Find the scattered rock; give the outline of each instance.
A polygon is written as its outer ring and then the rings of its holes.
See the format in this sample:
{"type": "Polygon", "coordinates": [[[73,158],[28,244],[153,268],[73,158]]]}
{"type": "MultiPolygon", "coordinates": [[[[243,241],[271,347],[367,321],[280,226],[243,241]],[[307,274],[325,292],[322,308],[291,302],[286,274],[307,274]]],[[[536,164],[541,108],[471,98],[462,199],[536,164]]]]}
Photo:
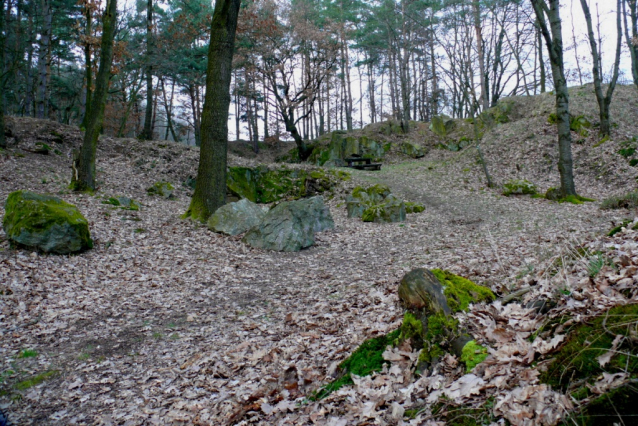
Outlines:
{"type": "Polygon", "coordinates": [[[400,200],[391,194],[389,187],[379,184],[368,188],[358,187],[353,190],[352,195],[346,198],[347,213],[349,218],[357,217],[361,217],[364,222],[375,222],[379,223],[398,222],[404,221],[407,213],[415,213],[423,211],[425,207],[416,203],[409,203],[409,209],[406,203],[400,200]]]}
{"type": "Polygon", "coordinates": [[[394,196],[391,194],[384,199],[382,203],[371,205],[364,210],[361,217],[364,222],[387,223],[400,222],[405,221],[406,215],[406,211],[405,204],[394,196]]]}
{"type": "Polygon", "coordinates": [[[438,115],[432,117],[430,126],[430,130],[436,134],[441,137],[445,137],[454,130],[455,126],[455,121],[449,117],[445,115],[438,115]]]}
{"type": "Polygon", "coordinates": [[[420,311],[425,310],[430,313],[442,313],[446,315],[450,315],[452,311],[448,305],[447,300],[444,294],[444,289],[438,278],[429,270],[421,268],[417,268],[407,273],[402,279],[398,289],[398,295],[404,306],[411,311],[420,311]]]}
{"type": "Polygon", "coordinates": [[[168,199],[172,197],[174,189],[173,185],[168,182],[160,181],[155,183],[147,189],[147,194],[152,195],[156,195],[168,199]]]}
{"type": "Polygon", "coordinates": [[[268,207],[263,207],[256,204],[247,199],[242,200],[224,205],[215,211],[209,219],[207,223],[208,228],[214,231],[230,235],[237,235],[243,233],[256,226],[260,223],[268,211],[268,207]]]}
{"type": "Polygon", "coordinates": [[[127,197],[122,196],[120,197],[111,197],[107,200],[102,202],[105,204],[109,204],[120,208],[126,210],[138,211],[141,205],[136,201],[132,199],[127,197]]]}
{"type": "Polygon", "coordinates": [[[56,197],[46,195],[42,195],[27,191],[17,191],[9,194],[5,206],[5,215],[3,221],[3,228],[10,241],[19,245],[49,253],[65,254],[79,252],[93,247],[93,242],[90,237],[88,222],[76,207],[56,197]]]}
{"type": "Polygon", "coordinates": [[[521,180],[513,179],[504,184],[503,195],[507,196],[516,195],[524,195],[526,194],[531,195],[535,195],[537,192],[537,187],[531,182],[525,179],[521,180]]]}
{"type": "Polygon", "coordinates": [[[408,156],[409,156],[416,159],[417,158],[421,158],[425,156],[425,152],[424,148],[421,147],[406,141],[401,144],[401,152],[408,156]]]}
{"type": "Polygon", "coordinates": [[[288,252],[298,251],[314,244],[314,233],[334,228],[334,223],[328,207],[324,205],[322,196],[288,202],[282,202],[267,213],[259,225],[248,231],[242,240],[253,247],[288,252]]]}

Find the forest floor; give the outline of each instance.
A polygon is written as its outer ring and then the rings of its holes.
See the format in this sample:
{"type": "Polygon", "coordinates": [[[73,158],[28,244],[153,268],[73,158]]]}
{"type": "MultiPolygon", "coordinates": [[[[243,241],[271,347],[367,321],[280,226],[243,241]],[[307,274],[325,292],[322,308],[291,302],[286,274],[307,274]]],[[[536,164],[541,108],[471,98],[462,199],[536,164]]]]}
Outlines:
{"type": "MultiPolygon", "coordinates": [[[[317,234],[315,246],[295,254],[251,249],[238,238],[215,234],[199,223],[180,219],[189,204],[190,189],[180,184],[185,176],[195,173],[198,150],[172,143],[102,137],[98,157],[100,189],[94,196],[69,193],[71,147],[80,144],[79,131],[47,122],[15,118],[13,124],[18,143],[0,155],[0,201],[16,189],[53,193],[78,206],[90,223],[95,249],[73,256],[44,255],[11,248],[0,231],[0,406],[17,425],[260,424],[264,425],[445,424],[428,410],[436,395],[470,406],[496,400],[494,412],[516,424],[553,424],[571,404],[539,383],[531,360],[550,351],[560,340],[530,344],[521,342],[542,319],[519,304],[479,306],[462,318],[477,337],[491,347],[492,370],[468,375],[450,358],[432,375],[416,379],[410,374],[416,355],[404,346],[387,355],[393,367],[315,402],[308,397],[331,380],[337,365],[364,340],[397,329],[403,317],[396,290],[403,275],[415,267],[446,269],[487,286],[501,296],[531,284],[534,289],[525,299],[558,297],[560,308],[582,313],[583,317],[624,300],[619,292],[591,280],[583,283],[585,264],[574,263],[553,277],[546,271],[579,246],[613,244],[637,256],[636,233],[622,233],[614,240],[604,236],[612,226],[635,215],[634,210],[600,210],[600,201],[577,205],[523,197],[503,197],[498,190],[486,188],[472,148],[456,153],[436,149],[420,160],[391,160],[378,172],[352,171],[352,177],[328,202],[336,229],[317,234]],[[426,205],[424,213],[409,215],[404,223],[379,224],[346,218],[344,197],[355,185],[388,184],[398,197],[426,205]],[[176,185],[175,200],[147,196],[145,189],[162,177],[176,185]],[[118,210],[103,202],[105,197],[125,195],[142,203],[140,212],[118,210]],[[60,153],[43,156],[28,150],[42,134],[60,153]],[[410,408],[422,410],[412,419],[403,416],[410,408]],[[493,323],[505,330],[495,339],[493,323]]],[[[604,183],[597,174],[576,169],[576,184],[581,194],[599,200],[634,187],[636,182],[604,183]]],[[[485,148],[498,178],[509,158],[496,156],[499,149],[495,142],[485,148]]],[[[259,157],[249,160],[231,155],[230,164],[257,164],[259,157]]],[[[542,179],[558,182],[555,170],[542,179]]],[[[524,160],[531,164],[542,160],[530,154],[524,160]]]]}

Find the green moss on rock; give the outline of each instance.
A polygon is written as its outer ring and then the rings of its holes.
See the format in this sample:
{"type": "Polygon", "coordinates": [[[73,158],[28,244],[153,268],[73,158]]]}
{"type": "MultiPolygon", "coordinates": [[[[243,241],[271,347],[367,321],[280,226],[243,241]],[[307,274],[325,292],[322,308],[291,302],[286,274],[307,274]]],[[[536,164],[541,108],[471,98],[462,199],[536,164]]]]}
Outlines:
{"type": "Polygon", "coordinates": [[[9,240],[18,245],[53,253],[64,254],[82,251],[93,247],[93,242],[90,237],[88,222],[76,207],[56,197],[38,194],[27,191],[18,191],[10,193],[5,204],[5,215],[3,221],[3,228],[9,240]]]}
{"type": "Polygon", "coordinates": [[[531,182],[525,179],[521,180],[515,179],[517,180],[511,180],[504,184],[503,195],[507,196],[516,195],[533,195],[537,193],[537,189],[535,185],[531,182]]]}
{"type": "Polygon", "coordinates": [[[488,288],[474,283],[467,279],[444,270],[437,269],[433,269],[432,272],[440,281],[444,288],[444,293],[447,299],[448,304],[452,312],[466,311],[471,303],[486,302],[494,301],[496,297],[492,291],[488,288]]]}

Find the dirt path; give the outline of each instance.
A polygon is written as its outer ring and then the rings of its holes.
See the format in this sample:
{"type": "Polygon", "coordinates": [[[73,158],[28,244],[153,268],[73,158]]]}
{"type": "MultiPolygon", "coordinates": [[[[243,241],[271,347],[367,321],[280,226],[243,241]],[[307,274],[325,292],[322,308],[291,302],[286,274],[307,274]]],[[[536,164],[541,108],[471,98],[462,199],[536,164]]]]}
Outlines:
{"type": "MultiPolygon", "coordinates": [[[[206,424],[215,425],[230,421],[248,424],[297,424],[307,402],[302,398],[321,386],[334,366],[365,339],[395,329],[403,316],[396,297],[397,282],[412,267],[444,268],[469,277],[498,291],[515,287],[518,280],[566,244],[607,229],[614,214],[601,212],[595,203],[577,206],[523,198],[506,198],[493,191],[480,189],[480,179],[456,165],[417,161],[387,166],[380,172],[355,172],[353,182],[387,183],[398,196],[427,205],[426,211],[398,224],[374,224],[346,218],[344,202],[339,196],[329,202],[337,229],[318,235],[316,246],[298,253],[275,253],[248,248],[237,238],[214,235],[203,226],[178,219],[189,203],[185,190],[179,190],[176,201],[148,197],[143,189],[151,183],[121,156],[101,160],[102,194],[125,194],[143,202],[141,212],[130,214],[101,203],[101,198],[64,193],[63,198],[78,205],[90,221],[96,249],[77,256],[43,256],[9,249],[7,240],[0,241],[0,378],[0,404],[17,424],[206,424]],[[26,386],[26,379],[41,377],[43,383],[26,386]],[[36,357],[23,357],[27,349],[37,352],[36,357]],[[258,408],[265,400],[276,409],[258,408]]],[[[0,200],[15,189],[63,190],[65,179],[47,187],[25,158],[5,162],[0,200]]],[[[63,176],[67,173],[64,161],[50,172],[63,176]]]]}

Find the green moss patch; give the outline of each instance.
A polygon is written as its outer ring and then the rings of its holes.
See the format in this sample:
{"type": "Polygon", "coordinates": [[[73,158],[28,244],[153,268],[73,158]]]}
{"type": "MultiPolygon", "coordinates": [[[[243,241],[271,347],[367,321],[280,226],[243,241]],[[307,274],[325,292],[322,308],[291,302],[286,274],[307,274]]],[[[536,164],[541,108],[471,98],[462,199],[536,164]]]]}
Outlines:
{"type": "Polygon", "coordinates": [[[483,346],[478,344],[473,339],[463,347],[462,352],[461,360],[466,366],[466,370],[468,373],[477,365],[482,362],[487,358],[488,354],[487,348],[483,346]]]}
{"type": "Polygon", "coordinates": [[[522,179],[524,180],[511,180],[504,184],[503,191],[503,195],[507,196],[516,195],[533,195],[537,193],[537,188],[532,182],[522,179]]]}
{"type": "Polygon", "coordinates": [[[138,211],[140,207],[139,203],[132,199],[125,197],[109,197],[108,199],[102,202],[102,204],[108,204],[125,210],[138,211]]]}
{"type": "Polygon", "coordinates": [[[345,360],[339,364],[340,377],[322,388],[313,395],[310,400],[318,400],[324,398],[341,387],[353,384],[352,378],[352,374],[359,376],[366,376],[378,371],[381,371],[384,363],[388,363],[383,358],[382,354],[386,350],[387,346],[392,346],[400,334],[400,330],[395,330],[389,334],[366,340],[345,360]]]}
{"type": "Polygon", "coordinates": [[[568,339],[558,352],[552,356],[553,361],[541,376],[541,381],[563,391],[569,390],[574,395],[587,395],[587,384],[593,383],[602,372],[613,373],[626,371],[633,377],[638,377],[638,352],[632,341],[638,326],[638,304],[630,304],[613,308],[597,317],[575,328],[570,334],[568,339]],[[602,368],[597,358],[609,352],[617,335],[624,337],[613,353],[609,363],[602,368]]]}
{"type": "Polygon", "coordinates": [[[558,202],[561,203],[566,203],[564,202],[575,204],[583,204],[586,202],[594,202],[597,200],[579,196],[581,195],[569,195],[567,196],[559,199],[558,202]]]}
{"type": "Polygon", "coordinates": [[[58,371],[54,370],[50,370],[39,374],[28,379],[17,383],[14,385],[15,389],[22,391],[38,385],[51,378],[58,374],[58,371]]]}
{"type": "Polygon", "coordinates": [[[492,291],[486,287],[478,285],[467,279],[456,275],[444,270],[437,269],[433,269],[432,273],[437,277],[444,287],[444,292],[449,306],[453,312],[466,311],[471,303],[486,302],[494,301],[496,297],[492,291]]]}

